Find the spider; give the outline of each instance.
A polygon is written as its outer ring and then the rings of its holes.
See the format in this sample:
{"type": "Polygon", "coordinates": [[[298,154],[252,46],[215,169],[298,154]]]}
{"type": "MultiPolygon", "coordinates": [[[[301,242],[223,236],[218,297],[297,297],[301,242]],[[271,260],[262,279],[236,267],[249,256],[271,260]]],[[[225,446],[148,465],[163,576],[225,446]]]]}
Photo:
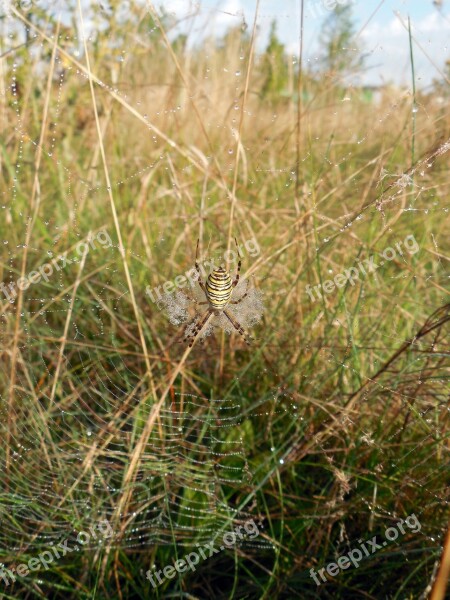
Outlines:
{"type": "Polygon", "coordinates": [[[217,316],[224,315],[243,338],[247,345],[250,345],[251,336],[246,332],[242,326],[225,308],[230,304],[240,304],[244,298],[248,296],[248,281],[246,291],[240,299],[236,301],[231,300],[233,290],[239,282],[241,265],[241,258],[236,238],[235,241],[239,258],[236,275],[233,281],[228,271],[222,266],[213,270],[208,276],[205,283],[202,281],[200,268],[198,262],[199,239],[197,242],[195,264],[195,268],[198,274],[198,282],[201,289],[205,295],[206,301],[202,302],[194,301],[196,305],[207,305],[206,312],[199,317],[195,324],[197,317],[189,324],[185,331],[185,335],[183,342],[189,341],[189,347],[192,347],[198,335],[212,315],[217,316]]]}

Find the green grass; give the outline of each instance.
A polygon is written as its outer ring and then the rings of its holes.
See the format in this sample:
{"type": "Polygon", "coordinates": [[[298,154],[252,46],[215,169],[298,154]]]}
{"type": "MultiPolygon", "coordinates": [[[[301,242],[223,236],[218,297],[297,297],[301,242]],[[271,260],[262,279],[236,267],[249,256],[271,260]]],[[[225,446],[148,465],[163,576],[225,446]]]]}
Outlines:
{"type": "MultiPolygon", "coordinates": [[[[265,63],[258,55],[249,63],[251,37],[235,30],[220,48],[211,40],[185,54],[179,40],[172,46],[177,65],[154,21],[142,12],[140,21],[116,22],[88,44],[92,72],[112,89],[93,83],[112,196],[125,251],[121,257],[87,75],[60,53],[52,66],[50,37],[57,25],[36,15],[32,55],[26,46],[3,58],[0,115],[2,135],[0,158],[2,281],[8,284],[64,253],[73,260],[78,242],[106,228],[113,247],[100,247],[24,291],[12,304],[1,297],[1,428],[0,561],[10,570],[65,540],[73,547],[78,533],[107,518],[115,535],[54,560],[48,570],[34,571],[7,587],[0,578],[1,598],[382,598],[420,598],[433,578],[448,520],[448,250],[448,115],[428,96],[415,89],[419,112],[412,114],[411,98],[399,90],[384,88],[380,103],[367,103],[357,89],[321,82],[305,72],[301,139],[296,141],[296,74],[291,70],[284,92],[264,99],[265,63]],[[251,333],[257,339],[249,349],[238,336],[217,332],[188,352],[178,341],[182,333],[145,294],[146,286],[158,286],[193,267],[197,237],[201,236],[205,257],[223,253],[230,242],[230,214],[236,172],[234,214],[231,232],[241,242],[256,237],[261,254],[243,258],[243,271],[264,294],[264,319],[251,333]],[[259,527],[258,537],[199,562],[194,572],[184,572],[154,589],[144,575],[153,563],[160,569],[195,550],[252,519],[259,527]],[[310,575],[370,539],[414,513],[422,525],[419,532],[411,531],[317,587],[310,575]],[[306,291],[405,239],[413,234],[419,248],[312,302],[306,291]],[[297,144],[301,149],[298,186],[295,181],[297,144]],[[238,161],[236,136],[243,110],[238,161]],[[126,260],[134,295],[133,302],[124,266],[126,260]],[[10,88],[14,67],[19,91],[10,88]],[[144,126],[146,120],[167,138],[144,126]],[[43,134],[40,160],[37,143],[43,134]]],[[[63,26],[59,44],[68,53],[78,48],[77,29],[63,26]]],[[[1,54],[11,46],[4,38],[1,54]]],[[[83,52],[76,60],[86,66],[83,52]]]]}

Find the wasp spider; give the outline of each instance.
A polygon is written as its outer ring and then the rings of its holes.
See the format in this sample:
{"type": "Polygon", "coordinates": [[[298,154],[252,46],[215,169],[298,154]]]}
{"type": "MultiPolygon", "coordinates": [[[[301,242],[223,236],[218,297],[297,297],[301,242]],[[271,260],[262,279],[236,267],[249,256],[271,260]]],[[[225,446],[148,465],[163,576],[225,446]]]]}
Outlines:
{"type": "Polygon", "coordinates": [[[214,269],[208,276],[205,283],[202,281],[200,268],[198,262],[199,239],[197,242],[195,268],[198,274],[198,283],[206,298],[204,302],[194,301],[198,305],[206,305],[207,307],[204,313],[192,321],[186,328],[185,333],[184,342],[189,342],[189,347],[192,347],[197,337],[211,317],[220,317],[225,316],[232,326],[243,338],[249,346],[252,339],[239,322],[227,309],[230,305],[235,305],[239,304],[249,295],[248,286],[244,294],[237,300],[232,300],[233,291],[238,284],[240,278],[241,258],[236,238],[235,241],[239,258],[236,274],[233,280],[227,270],[222,266],[214,269]]]}

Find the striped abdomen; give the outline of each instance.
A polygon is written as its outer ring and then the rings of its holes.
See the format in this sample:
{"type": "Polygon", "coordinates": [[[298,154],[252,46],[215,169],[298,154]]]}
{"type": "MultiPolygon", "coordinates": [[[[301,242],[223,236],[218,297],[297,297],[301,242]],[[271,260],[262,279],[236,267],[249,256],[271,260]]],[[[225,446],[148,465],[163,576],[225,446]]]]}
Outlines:
{"type": "Polygon", "coordinates": [[[209,303],[215,309],[220,310],[224,308],[230,299],[232,291],[232,284],[230,276],[226,270],[222,267],[214,270],[208,277],[206,283],[206,291],[209,303]]]}

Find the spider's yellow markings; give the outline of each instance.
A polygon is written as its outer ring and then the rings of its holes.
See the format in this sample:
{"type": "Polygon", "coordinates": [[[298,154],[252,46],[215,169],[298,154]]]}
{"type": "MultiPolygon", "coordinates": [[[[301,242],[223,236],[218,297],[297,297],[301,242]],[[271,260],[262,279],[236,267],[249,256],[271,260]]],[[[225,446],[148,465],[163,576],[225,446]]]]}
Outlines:
{"type": "Polygon", "coordinates": [[[211,307],[214,309],[221,310],[227,305],[230,299],[232,291],[232,282],[229,274],[222,266],[213,271],[208,277],[206,283],[206,295],[211,307]]]}

